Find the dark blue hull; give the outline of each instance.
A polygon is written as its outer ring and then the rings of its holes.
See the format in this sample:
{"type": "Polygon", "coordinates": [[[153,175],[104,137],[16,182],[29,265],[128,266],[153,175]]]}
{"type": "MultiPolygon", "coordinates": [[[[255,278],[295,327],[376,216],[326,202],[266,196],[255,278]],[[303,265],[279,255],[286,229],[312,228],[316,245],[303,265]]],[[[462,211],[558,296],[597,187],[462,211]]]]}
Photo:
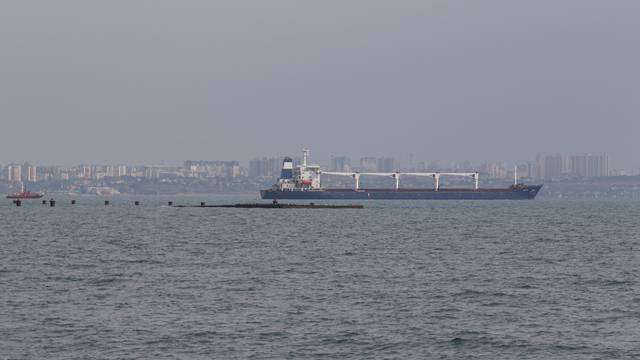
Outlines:
{"type": "Polygon", "coordinates": [[[512,188],[500,189],[480,189],[476,190],[462,189],[443,189],[436,191],[429,189],[362,189],[357,191],[350,189],[293,190],[288,191],[282,190],[263,190],[260,192],[263,199],[322,200],[530,200],[535,198],[542,185],[533,185],[531,186],[520,186],[512,188]]]}

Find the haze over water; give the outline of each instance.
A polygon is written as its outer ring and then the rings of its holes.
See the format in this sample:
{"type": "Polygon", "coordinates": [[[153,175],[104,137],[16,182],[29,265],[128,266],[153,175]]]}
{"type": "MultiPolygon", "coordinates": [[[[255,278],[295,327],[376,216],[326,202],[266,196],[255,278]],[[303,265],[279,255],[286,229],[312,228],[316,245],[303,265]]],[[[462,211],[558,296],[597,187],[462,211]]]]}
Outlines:
{"type": "Polygon", "coordinates": [[[420,161],[527,161],[539,154],[609,154],[613,168],[640,169],[637,135],[640,131],[639,73],[640,47],[634,46],[640,32],[639,1],[563,0],[515,1],[511,0],[455,1],[432,0],[376,1],[365,0],[301,2],[293,0],[267,1],[192,0],[116,1],[57,0],[53,2],[4,1],[0,17],[0,132],[7,134],[0,143],[0,162],[72,165],[84,163],[175,164],[190,159],[247,161],[256,156],[297,155],[303,146],[310,146],[317,161],[327,163],[332,155],[392,157],[407,163],[411,154],[420,161]]]}
{"type": "MultiPolygon", "coordinates": [[[[0,202],[0,358],[152,358],[294,358],[542,358],[583,359],[640,357],[640,299],[639,286],[640,203],[627,201],[411,202],[365,202],[365,210],[298,209],[294,210],[173,208],[164,206],[169,199],[158,197],[112,197],[112,206],[104,207],[101,198],[80,197],[76,206],[61,198],[54,209],[31,201],[16,209],[8,200],[0,202]],[[134,207],[133,200],[142,200],[142,206],[134,207]]],[[[252,202],[255,197],[171,198],[182,204],[252,202]]]]}

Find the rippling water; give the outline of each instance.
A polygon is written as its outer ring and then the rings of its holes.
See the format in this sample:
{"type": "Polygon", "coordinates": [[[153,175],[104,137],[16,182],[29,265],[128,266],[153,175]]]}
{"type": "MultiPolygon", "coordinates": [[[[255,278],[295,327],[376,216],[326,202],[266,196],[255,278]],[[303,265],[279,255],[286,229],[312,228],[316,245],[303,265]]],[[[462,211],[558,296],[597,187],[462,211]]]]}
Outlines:
{"type": "MultiPolygon", "coordinates": [[[[118,197],[106,208],[100,198],[79,198],[76,206],[61,198],[54,209],[32,201],[16,209],[8,199],[0,202],[0,359],[27,358],[182,358],[186,359],[271,358],[552,358],[575,359],[640,357],[640,203],[628,201],[414,202],[366,202],[363,210],[170,208],[164,205],[169,198],[135,198],[143,203],[135,208],[132,198],[118,197]]],[[[207,197],[170,199],[177,203],[231,203],[254,198],[207,197]]]]}

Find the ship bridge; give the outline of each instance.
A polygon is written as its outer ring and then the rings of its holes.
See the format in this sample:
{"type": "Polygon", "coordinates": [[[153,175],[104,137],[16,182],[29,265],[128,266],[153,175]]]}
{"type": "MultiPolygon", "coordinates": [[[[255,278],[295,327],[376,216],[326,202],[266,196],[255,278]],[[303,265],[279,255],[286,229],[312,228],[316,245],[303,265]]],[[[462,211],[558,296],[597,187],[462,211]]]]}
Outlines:
{"type": "Polygon", "coordinates": [[[402,176],[416,176],[429,177],[433,178],[435,191],[440,191],[440,176],[452,176],[473,178],[474,182],[474,189],[477,190],[479,186],[479,172],[345,172],[323,171],[319,170],[317,173],[319,180],[322,175],[347,176],[352,177],[355,181],[355,190],[360,190],[360,176],[380,176],[391,177],[395,179],[395,188],[397,191],[400,187],[400,181],[402,176]]]}

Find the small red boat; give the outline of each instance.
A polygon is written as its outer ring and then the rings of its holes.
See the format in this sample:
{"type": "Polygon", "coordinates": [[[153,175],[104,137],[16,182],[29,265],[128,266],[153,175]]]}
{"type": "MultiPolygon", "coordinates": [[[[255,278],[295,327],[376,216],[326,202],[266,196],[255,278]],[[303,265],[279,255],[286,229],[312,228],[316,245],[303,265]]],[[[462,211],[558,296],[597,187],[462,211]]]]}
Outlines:
{"type": "Polygon", "coordinates": [[[22,191],[16,193],[10,194],[5,197],[8,199],[37,199],[41,198],[45,195],[41,193],[36,193],[28,191],[23,187],[22,191]]]}

